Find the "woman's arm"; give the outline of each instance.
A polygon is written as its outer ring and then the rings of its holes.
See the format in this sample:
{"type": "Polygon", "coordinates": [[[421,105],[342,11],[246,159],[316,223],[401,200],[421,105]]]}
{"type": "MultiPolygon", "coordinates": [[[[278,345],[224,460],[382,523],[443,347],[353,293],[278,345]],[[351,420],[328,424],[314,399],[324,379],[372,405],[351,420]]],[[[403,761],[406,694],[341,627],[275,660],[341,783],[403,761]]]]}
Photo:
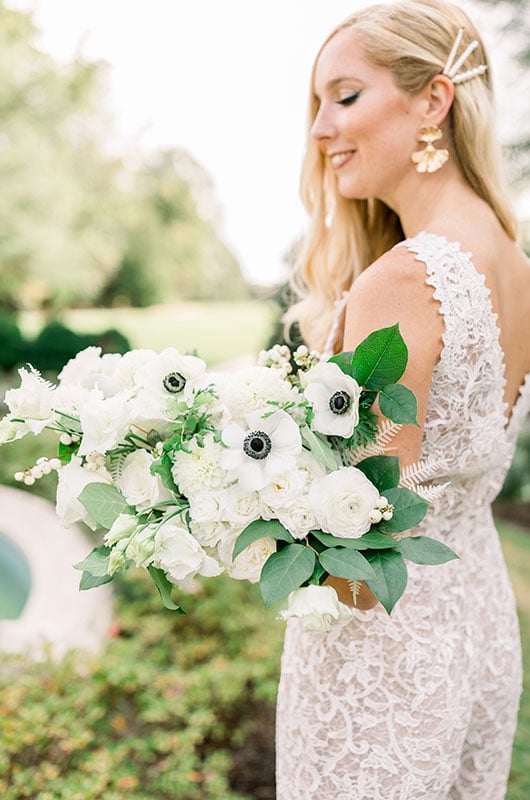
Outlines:
{"type": "MultiPolygon", "coordinates": [[[[352,286],[347,305],[342,350],[351,351],[373,331],[399,323],[400,331],[408,348],[409,356],[407,367],[401,382],[414,392],[418,402],[418,426],[406,425],[393,438],[392,453],[399,456],[402,467],[420,459],[423,430],[433,370],[438,359],[442,348],[443,319],[439,312],[439,304],[433,297],[432,288],[425,283],[425,268],[406,248],[399,248],[384,255],[365,270],[352,286]]],[[[375,606],[378,600],[363,583],[355,604],[347,580],[331,577],[326,582],[335,588],[341,601],[364,610],[375,606]]]]}

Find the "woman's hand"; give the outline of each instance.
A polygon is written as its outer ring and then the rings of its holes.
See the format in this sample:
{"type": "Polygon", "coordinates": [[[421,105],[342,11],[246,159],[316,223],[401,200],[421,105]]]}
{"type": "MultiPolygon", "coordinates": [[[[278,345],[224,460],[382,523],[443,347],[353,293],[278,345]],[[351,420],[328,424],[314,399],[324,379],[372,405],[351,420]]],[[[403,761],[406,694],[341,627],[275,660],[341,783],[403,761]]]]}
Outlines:
{"type": "Polygon", "coordinates": [[[328,585],[335,589],[340,602],[350,607],[354,607],[360,610],[369,610],[373,608],[377,605],[378,601],[377,597],[370,591],[364,582],[359,581],[360,588],[358,593],[354,599],[348,580],[332,576],[328,576],[323,585],[328,585]]]}

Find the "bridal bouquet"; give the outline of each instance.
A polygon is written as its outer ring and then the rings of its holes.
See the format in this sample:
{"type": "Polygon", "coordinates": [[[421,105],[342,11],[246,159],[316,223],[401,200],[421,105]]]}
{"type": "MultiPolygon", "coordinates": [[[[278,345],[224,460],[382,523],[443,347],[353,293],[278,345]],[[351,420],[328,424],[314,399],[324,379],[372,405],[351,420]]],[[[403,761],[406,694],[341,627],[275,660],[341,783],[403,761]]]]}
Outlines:
{"type": "Polygon", "coordinates": [[[289,597],[282,618],[301,617],[307,628],[322,628],[352,613],[325,581],[330,575],[349,580],[354,594],[363,580],[389,613],[406,588],[407,574],[405,559],[422,564],[439,564],[457,556],[443,544],[426,537],[402,535],[422,521],[429,503],[416,492],[402,486],[398,457],[381,455],[385,436],[399,425],[416,423],[416,402],[413,393],[398,382],[407,364],[407,350],[397,325],[374,332],[351,353],[341,353],[325,362],[302,346],[293,355],[288,348],[276,347],[260,355],[260,364],[227,374],[208,373],[204,361],[170,347],[159,354],[148,350],[133,350],[123,355],[101,355],[99,348],[89,347],[67,363],[54,386],[33,369],[20,369],[21,386],[6,393],[7,416],[0,422],[0,444],[47,430],[57,433],[57,453],[14,475],[27,487],[52,470],[58,470],[57,512],[65,526],[80,521],[102,532],[102,542],[76,567],[82,571],[81,590],[110,582],[115,575],[133,566],[147,569],[166,607],[184,613],[171,596],[174,585],[185,591],[193,590],[197,576],[214,577],[225,571],[233,578],[259,582],[266,607],[289,597]],[[372,406],[376,401],[388,424],[380,431],[372,406]]]}

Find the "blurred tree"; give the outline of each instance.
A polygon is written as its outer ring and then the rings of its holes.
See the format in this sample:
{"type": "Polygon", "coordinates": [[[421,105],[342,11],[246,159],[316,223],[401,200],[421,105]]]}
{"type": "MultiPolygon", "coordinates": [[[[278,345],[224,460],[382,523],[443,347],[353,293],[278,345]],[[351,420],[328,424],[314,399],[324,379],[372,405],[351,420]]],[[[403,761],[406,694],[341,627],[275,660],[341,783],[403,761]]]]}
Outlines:
{"type": "Polygon", "coordinates": [[[246,291],[237,263],[219,237],[210,212],[213,205],[210,179],[188,154],[181,152],[159,154],[149,163],[131,166],[108,154],[106,146],[110,123],[101,110],[105,71],[103,63],[85,61],[80,55],[67,65],[59,64],[35,46],[36,30],[30,14],[9,9],[0,1],[0,184],[0,308],[46,307],[52,310],[69,305],[89,305],[101,297],[106,303],[127,302],[143,305],[166,298],[240,296],[246,291]],[[196,205],[210,210],[201,220],[196,205]]]}

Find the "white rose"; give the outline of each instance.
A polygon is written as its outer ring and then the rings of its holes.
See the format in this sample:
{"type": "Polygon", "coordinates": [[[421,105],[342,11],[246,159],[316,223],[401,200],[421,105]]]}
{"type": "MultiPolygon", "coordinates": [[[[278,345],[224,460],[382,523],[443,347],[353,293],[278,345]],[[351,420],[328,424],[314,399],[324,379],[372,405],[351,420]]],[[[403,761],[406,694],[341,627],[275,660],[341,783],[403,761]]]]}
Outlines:
{"type": "Polygon", "coordinates": [[[162,502],[172,500],[172,495],[163,485],[159,476],[151,474],[150,469],[155,460],[151,454],[141,448],[129,454],[125,460],[120,475],[116,481],[117,486],[124,496],[128,504],[135,507],[139,510],[154,506],[162,502]]]}
{"type": "Polygon", "coordinates": [[[129,430],[130,420],[126,397],[122,396],[102,398],[100,391],[94,390],[89,400],[80,408],[79,416],[83,434],[78,453],[82,455],[86,455],[94,451],[104,453],[112,449],[123,440],[129,430]]]}
{"type": "Polygon", "coordinates": [[[359,401],[361,389],[356,381],[342,371],[338,365],[332,362],[321,362],[309,370],[304,376],[305,384],[304,395],[313,406],[314,418],[311,424],[312,429],[324,434],[340,436],[346,438],[351,436],[359,420],[359,401]]]}
{"type": "Polygon", "coordinates": [[[226,473],[221,464],[223,448],[213,441],[213,437],[207,437],[204,442],[204,446],[200,447],[195,441],[190,443],[190,452],[176,451],[173,456],[172,475],[177,486],[188,498],[197,493],[220,488],[226,481],[226,473]]]}
{"type": "Polygon", "coordinates": [[[169,580],[185,591],[193,588],[193,578],[198,574],[207,577],[215,576],[221,574],[222,568],[215,559],[207,555],[201,546],[191,534],[183,527],[172,519],[160,526],[155,537],[155,551],[153,563],[155,567],[162,569],[166,574],[169,580]]]}
{"type": "Polygon", "coordinates": [[[312,485],[309,492],[309,501],[317,519],[320,528],[324,531],[338,537],[351,538],[359,538],[371,528],[370,516],[379,499],[379,493],[377,489],[361,471],[354,467],[343,467],[329,474],[312,485]]]}
{"type": "Polygon", "coordinates": [[[190,529],[192,534],[203,547],[215,547],[221,539],[227,535],[230,529],[224,522],[207,522],[209,521],[197,522],[192,518],[190,522],[190,529]]]}
{"type": "Polygon", "coordinates": [[[305,538],[311,530],[316,530],[318,526],[315,514],[308,501],[307,496],[300,498],[300,500],[291,506],[279,509],[276,515],[283,526],[291,533],[294,538],[301,539],[305,538]]]}
{"type": "Polygon", "coordinates": [[[103,538],[104,544],[109,547],[110,547],[120,541],[128,541],[131,536],[137,528],[137,518],[131,514],[119,514],[111,527],[105,534],[103,538]]]}
{"type": "Polygon", "coordinates": [[[189,512],[192,520],[198,523],[216,522],[220,521],[222,513],[220,498],[216,494],[200,491],[189,498],[190,506],[189,512]]]}
{"type": "Polygon", "coordinates": [[[339,602],[336,592],[331,586],[321,586],[312,585],[299,588],[289,595],[287,609],[280,611],[277,617],[286,620],[293,618],[301,618],[303,629],[310,631],[327,631],[333,623],[350,618],[352,614],[351,609],[339,602]]]}
{"type": "Polygon", "coordinates": [[[252,583],[258,583],[263,566],[270,556],[276,552],[276,540],[271,537],[264,537],[250,544],[233,561],[232,556],[235,543],[241,531],[235,531],[221,541],[218,547],[219,556],[225,567],[227,572],[232,578],[240,580],[247,580],[252,583]]]}
{"type": "Polygon", "coordinates": [[[29,371],[23,368],[18,370],[21,381],[20,387],[8,390],[5,394],[4,402],[9,409],[11,418],[24,420],[25,428],[35,434],[39,434],[54,418],[55,392],[53,385],[46,381],[34,370],[29,371]]]}
{"type": "Polygon", "coordinates": [[[59,469],[56,502],[56,511],[63,525],[67,527],[75,522],[82,521],[93,529],[97,527],[82,504],[77,499],[86,485],[99,482],[112,484],[112,476],[104,469],[97,472],[87,470],[81,466],[81,459],[74,455],[69,463],[59,469]]]}
{"type": "Polygon", "coordinates": [[[228,488],[221,494],[222,514],[222,519],[242,529],[255,520],[261,517],[262,505],[258,492],[243,492],[238,485],[228,488]]]}

